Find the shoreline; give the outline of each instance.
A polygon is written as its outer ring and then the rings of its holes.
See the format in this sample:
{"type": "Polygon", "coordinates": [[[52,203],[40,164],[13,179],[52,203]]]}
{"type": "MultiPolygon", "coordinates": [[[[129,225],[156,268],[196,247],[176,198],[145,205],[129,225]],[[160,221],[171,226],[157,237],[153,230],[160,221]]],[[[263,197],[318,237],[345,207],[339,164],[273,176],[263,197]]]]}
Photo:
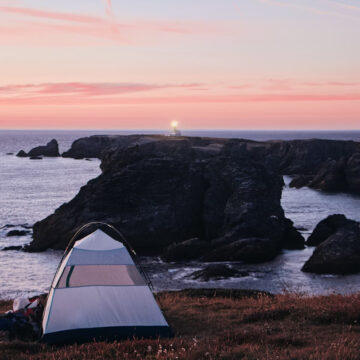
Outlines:
{"type": "MultiPolygon", "coordinates": [[[[348,296],[332,295],[317,297],[301,297],[295,294],[273,295],[251,293],[241,297],[241,292],[232,295],[225,291],[221,293],[210,288],[205,292],[165,292],[155,295],[175,335],[172,339],[141,340],[137,339],[121,341],[111,343],[99,342],[77,345],[55,347],[32,342],[0,342],[0,351],[4,360],[16,359],[24,360],[63,358],[82,359],[86,358],[99,359],[125,358],[130,359],[237,359],[244,358],[251,359],[268,357],[283,360],[291,358],[308,359],[357,359],[360,346],[360,293],[348,296]]],[[[0,301],[0,310],[4,310],[4,303],[0,301]]]]}

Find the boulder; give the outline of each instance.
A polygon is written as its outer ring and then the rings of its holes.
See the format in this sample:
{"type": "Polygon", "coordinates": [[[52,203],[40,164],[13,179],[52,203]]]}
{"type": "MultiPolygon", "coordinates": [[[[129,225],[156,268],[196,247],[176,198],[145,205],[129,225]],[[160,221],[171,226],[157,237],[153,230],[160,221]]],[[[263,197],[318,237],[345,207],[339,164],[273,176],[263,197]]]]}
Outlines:
{"type": "Polygon", "coordinates": [[[16,156],[19,157],[27,157],[28,156],[26,152],[24,150],[20,150],[17,154],[16,156]]]}
{"type": "Polygon", "coordinates": [[[41,160],[44,159],[40,156],[32,156],[31,155],[30,160],[41,160]]]}
{"type": "MultiPolygon", "coordinates": [[[[56,210],[52,215],[34,225],[33,241],[28,248],[29,251],[41,251],[49,248],[64,249],[74,233],[84,224],[95,220],[109,223],[120,229],[130,243],[140,255],[155,255],[168,254],[169,258],[188,258],[184,251],[189,244],[185,240],[196,238],[196,257],[204,256],[208,253],[213,253],[216,249],[242,240],[249,245],[238,247],[244,247],[242,258],[252,262],[267,260],[279,253],[289,237],[289,226],[293,227],[286,219],[280,204],[283,182],[281,177],[253,159],[241,140],[224,140],[201,138],[171,138],[161,137],[160,140],[141,141],[127,147],[122,147],[102,153],[102,174],[82,188],[76,197],[56,210]]],[[[225,261],[234,258],[232,253],[223,251],[225,261]]]]}
{"type": "Polygon", "coordinates": [[[21,236],[25,236],[29,234],[30,232],[31,231],[23,230],[13,230],[9,231],[6,235],[8,237],[21,236]]]}
{"type": "Polygon", "coordinates": [[[60,156],[58,142],[54,139],[53,139],[44,146],[40,146],[36,147],[29,151],[30,152],[26,155],[32,158],[37,158],[41,156],[52,157],[56,157],[60,156]]]}
{"type": "Polygon", "coordinates": [[[329,237],[318,246],[311,257],[303,266],[302,271],[321,274],[350,274],[360,272],[360,225],[358,222],[356,225],[344,227],[337,230],[334,234],[329,237]]]}
{"type": "Polygon", "coordinates": [[[316,246],[323,242],[329,237],[337,232],[339,229],[357,223],[353,220],[349,220],[342,214],[334,214],[336,215],[331,215],[326,218],[318,223],[312,233],[307,240],[306,243],[307,246],[316,246]]]}
{"type": "Polygon", "coordinates": [[[2,251],[18,251],[23,249],[23,246],[10,246],[3,248],[2,251]]]}
{"type": "Polygon", "coordinates": [[[245,271],[240,271],[234,268],[229,265],[223,264],[218,264],[214,265],[209,265],[204,269],[194,272],[186,278],[194,280],[206,281],[226,279],[232,277],[242,277],[249,276],[249,273],[245,271]]]}
{"type": "Polygon", "coordinates": [[[338,214],[329,216],[318,224],[309,238],[308,243],[312,245],[318,245],[311,257],[304,265],[302,270],[306,272],[310,272],[322,274],[328,273],[333,274],[346,274],[355,273],[360,271],[360,223],[348,219],[343,215],[338,214]]]}

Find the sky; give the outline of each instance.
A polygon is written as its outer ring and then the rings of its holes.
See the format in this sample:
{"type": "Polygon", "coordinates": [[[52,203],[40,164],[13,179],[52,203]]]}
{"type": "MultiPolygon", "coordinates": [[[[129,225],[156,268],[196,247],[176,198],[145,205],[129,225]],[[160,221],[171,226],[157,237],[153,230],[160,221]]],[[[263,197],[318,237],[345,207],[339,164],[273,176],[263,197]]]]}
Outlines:
{"type": "Polygon", "coordinates": [[[177,120],[181,129],[360,129],[360,0],[72,0],[0,0],[0,129],[167,129],[172,120],[177,120]]]}

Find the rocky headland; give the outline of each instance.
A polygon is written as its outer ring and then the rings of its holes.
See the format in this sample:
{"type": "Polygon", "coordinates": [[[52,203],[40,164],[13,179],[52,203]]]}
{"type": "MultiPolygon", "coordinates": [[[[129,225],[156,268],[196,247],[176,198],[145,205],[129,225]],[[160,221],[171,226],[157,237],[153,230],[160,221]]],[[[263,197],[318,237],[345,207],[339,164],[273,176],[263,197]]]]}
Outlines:
{"type": "MultiPolygon", "coordinates": [[[[360,194],[360,143],[351,141],[311,139],[307,140],[275,141],[260,142],[240,139],[238,140],[243,143],[252,159],[283,175],[290,175],[294,177],[289,186],[298,188],[306,186],[319,190],[331,192],[346,192],[360,194]]],[[[160,135],[131,135],[127,136],[115,135],[96,135],[76,140],[68,151],[64,152],[61,156],[79,159],[96,157],[101,159],[107,152],[120,148],[124,149],[128,147],[166,138],[160,135]]],[[[216,139],[216,144],[223,144],[232,140],[230,139],[216,139]]],[[[192,138],[198,141],[205,138],[192,138]]]]}
{"type": "MultiPolygon", "coordinates": [[[[360,194],[359,143],[352,141],[320,140],[316,139],[304,140],[259,142],[242,139],[225,139],[190,137],[170,137],[158,135],[97,135],[76,140],[62,156],[79,159],[100,158],[102,174],[85,185],[74,199],[58,208],[55,213],[34,225],[33,242],[27,247],[27,251],[42,251],[49,248],[64,249],[72,235],[84,224],[95,220],[113,224],[121,230],[139,254],[160,256],[167,261],[198,260],[210,262],[215,261],[242,261],[246,263],[258,263],[273,259],[284,249],[304,249],[304,239],[285,216],[280,204],[280,200],[283,183],[281,175],[293,175],[291,186],[299,187],[308,186],[326,191],[345,191],[360,194]]],[[[307,241],[307,246],[318,246],[314,254],[304,266],[303,271],[320,272],[354,272],[340,267],[324,267],[321,271],[314,258],[325,264],[328,253],[327,238],[340,231],[343,237],[353,238],[349,231],[333,230],[320,242],[317,235],[330,220],[323,220],[307,241]]],[[[349,220],[337,215],[330,219],[331,227],[349,220]]],[[[344,241],[343,246],[353,245],[344,241]]]]}
{"type": "Polygon", "coordinates": [[[82,188],[76,197],[56,210],[54,214],[35,224],[33,239],[28,251],[41,251],[49,248],[64,249],[72,235],[84,224],[95,220],[109,223],[119,228],[139,254],[159,255],[168,260],[199,259],[209,261],[240,260],[246,262],[259,262],[272,259],[284,248],[304,248],[304,240],[284,214],[280,201],[283,182],[280,175],[266,167],[251,156],[245,142],[241,140],[194,138],[175,138],[152,136],[118,138],[130,144],[103,152],[101,166],[102,174],[82,188]]]}

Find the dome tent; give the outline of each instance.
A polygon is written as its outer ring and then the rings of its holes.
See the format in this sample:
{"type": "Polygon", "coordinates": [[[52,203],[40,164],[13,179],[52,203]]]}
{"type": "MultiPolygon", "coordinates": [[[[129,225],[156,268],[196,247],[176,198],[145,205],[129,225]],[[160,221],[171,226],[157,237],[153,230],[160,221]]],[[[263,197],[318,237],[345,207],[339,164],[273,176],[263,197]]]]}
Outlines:
{"type": "Polygon", "coordinates": [[[44,311],[42,327],[43,332],[42,341],[50,343],[82,342],[96,340],[107,340],[137,337],[156,337],[171,336],[171,330],[164,317],[149,287],[138,269],[125,244],[125,239],[120,243],[101,229],[97,230],[69,245],[54,277],[44,311]]]}

